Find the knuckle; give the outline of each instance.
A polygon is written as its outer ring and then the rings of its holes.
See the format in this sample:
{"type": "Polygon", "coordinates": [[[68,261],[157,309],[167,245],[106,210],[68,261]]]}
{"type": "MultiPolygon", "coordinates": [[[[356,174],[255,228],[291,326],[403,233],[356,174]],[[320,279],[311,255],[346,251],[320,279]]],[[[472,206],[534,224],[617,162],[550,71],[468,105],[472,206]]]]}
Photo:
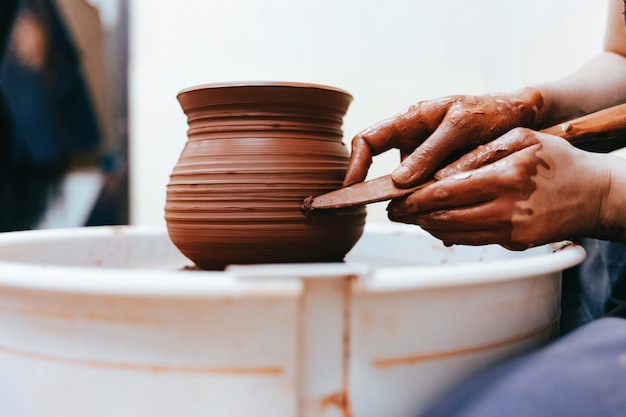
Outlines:
{"type": "Polygon", "coordinates": [[[510,171],[510,178],[513,180],[514,184],[518,184],[524,182],[528,180],[528,175],[526,171],[527,170],[523,167],[519,165],[516,165],[511,167],[510,171]]]}
{"type": "Polygon", "coordinates": [[[444,203],[450,200],[452,195],[449,190],[442,188],[437,188],[433,193],[433,198],[436,202],[443,203],[444,203]]]}
{"type": "Polygon", "coordinates": [[[528,128],[522,127],[514,127],[508,134],[509,137],[514,140],[522,140],[526,137],[527,137],[530,131],[528,128]]]}
{"type": "Polygon", "coordinates": [[[371,147],[368,142],[363,133],[361,133],[354,137],[351,143],[352,152],[356,154],[371,153],[371,147]]]}
{"type": "Polygon", "coordinates": [[[507,138],[509,142],[515,142],[519,143],[523,146],[528,146],[537,143],[536,132],[528,128],[522,127],[514,127],[511,131],[507,133],[507,138]]]}

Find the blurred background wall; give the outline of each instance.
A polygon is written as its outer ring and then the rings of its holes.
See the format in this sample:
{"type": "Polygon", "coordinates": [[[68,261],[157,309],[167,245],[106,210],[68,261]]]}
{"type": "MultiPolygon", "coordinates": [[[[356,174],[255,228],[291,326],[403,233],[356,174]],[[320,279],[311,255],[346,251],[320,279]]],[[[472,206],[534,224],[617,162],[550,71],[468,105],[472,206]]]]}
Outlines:
{"type": "MultiPolygon", "coordinates": [[[[420,100],[456,93],[477,94],[513,90],[526,85],[556,78],[568,73],[602,48],[606,2],[599,0],[528,0],[517,2],[495,0],[453,1],[411,0],[329,0],[307,1],[279,0],[179,0],[175,1],[131,0],[130,5],[130,59],[129,78],[131,222],[137,224],[162,224],[167,179],[186,140],[186,120],[175,98],[178,91],[192,85],[216,82],[250,80],[282,80],[328,84],[348,90],[355,97],[344,123],[345,141],[375,122],[393,115],[420,100]]],[[[398,162],[398,155],[393,151],[376,159],[369,177],[387,174],[398,162]]],[[[386,221],[385,203],[369,206],[368,221],[386,221]]]]}

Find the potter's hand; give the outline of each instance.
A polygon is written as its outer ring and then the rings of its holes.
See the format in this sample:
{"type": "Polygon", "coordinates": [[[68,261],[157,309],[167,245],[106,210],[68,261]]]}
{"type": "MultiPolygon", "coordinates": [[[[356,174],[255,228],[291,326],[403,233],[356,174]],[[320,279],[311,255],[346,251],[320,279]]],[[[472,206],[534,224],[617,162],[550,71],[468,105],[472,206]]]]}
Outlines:
{"type": "Polygon", "coordinates": [[[416,191],[404,199],[389,204],[389,218],[395,221],[417,224],[448,245],[455,244],[478,245],[496,243],[513,250],[520,250],[554,241],[592,234],[597,226],[603,199],[610,184],[610,177],[606,164],[598,163],[599,155],[578,150],[563,139],[522,128],[517,128],[490,143],[480,146],[436,174],[437,180],[431,185],[416,191]]]}
{"type": "Polygon", "coordinates": [[[526,88],[513,94],[503,95],[467,96],[452,96],[418,103],[399,115],[379,123],[355,136],[352,141],[351,159],[344,182],[347,185],[363,181],[372,162],[372,157],[393,148],[400,149],[402,163],[394,172],[392,178],[399,187],[408,187],[428,178],[440,164],[454,152],[458,150],[467,150],[496,138],[513,128],[518,126],[531,127],[535,121],[536,112],[544,105],[541,93],[533,88],[526,88]]]}

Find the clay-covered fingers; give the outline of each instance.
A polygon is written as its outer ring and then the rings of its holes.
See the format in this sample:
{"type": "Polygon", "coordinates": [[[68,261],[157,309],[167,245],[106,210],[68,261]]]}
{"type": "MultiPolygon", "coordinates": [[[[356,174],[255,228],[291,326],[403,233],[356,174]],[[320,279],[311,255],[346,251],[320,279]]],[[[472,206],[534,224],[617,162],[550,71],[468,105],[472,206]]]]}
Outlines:
{"type": "Polygon", "coordinates": [[[448,115],[434,132],[425,141],[403,160],[400,166],[396,168],[392,174],[392,178],[397,185],[409,187],[421,182],[431,175],[442,162],[454,152],[465,147],[474,140],[468,140],[468,138],[474,138],[481,135],[475,125],[459,123],[455,116],[448,115]]]}
{"type": "Polygon", "coordinates": [[[344,181],[344,187],[365,180],[373,157],[392,149],[398,149],[402,160],[413,152],[437,127],[445,115],[451,101],[450,99],[443,99],[430,102],[421,102],[411,107],[404,112],[386,120],[382,121],[358,134],[352,140],[350,161],[344,181]]]}
{"type": "Polygon", "coordinates": [[[536,144],[537,140],[530,129],[522,128],[515,128],[494,141],[479,146],[473,150],[467,153],[454,162],[439,170],[435,175],[435,179],[442,179],[459,173],[473,170],[491,164],[504,158],[529,146],[536,144]]]}
{"type": "Polygon", "coordinates": [[[423,216],[440,210],[467,209],[494,199],[499,195],[499,182],[492,181],[493,176],[498,174],[498,167],[492,165],[478,170],[449,177],[417,190],[403,199],[392,201],[388,207],[388,215],[391,220],[396,220],[401,217],[405,219],[410,216],[423,216]]]}
{"type": "Polygon", "coordinates": [[[400,115],[382,122],[359,134],[353,139],[351,159],[343,185],[348,185],[364,180],[374,156],[393,148],[399,149],[402,159],[400,166],[392,174],[392,178],[398,186],[407,188],[423,181],[434,174],[435,170],[447,159],[459,151],[467,151],[497,138],[513,128],[521,126],[532,126],[537,111],[542,105],[541,93],[534,89],[526,89],[516,93],[479,96],[456,95],[418,103],[400,115]]]}
{"type": "Polygon", "coordinates": [[[517,204],[521,201],[525,201],[535,189],[535,185],[531,178],[534,167],[526,163],[514,163],[513,157],[518,161],[529,161],[541,145],[537,144],[522,149],[511,156],[479,168],[444,178],[414,192],[404,199],[393,201],[388,208],[389,218],[394,221],[417,224],[448,244],[459,244],[478,245],[496,243],[511,249],[521,249],[528,247],[526,243],[513,241],[511,235],[514,226],[513,218],[518,209],[517,204]]]}
{"type": "Polygon", "coordinates": [[[532,126],[537,111],[542,105],[541,95],[537,90],[526,91],[510,95],[462,96],[454,97],[445,116],[435,131],[410,155],[403,162],[392,174],[393,181],[400,187],[407,187],[415,185],[430,176],[445,160],[458,151],[467,151],[497,138],[514,128],[522,126],[532,126]]]}
{"type": "Polygon", "coordinates": [[[390,220],[417,224],[448,244],[478,245],[496,243],[510,249],[520,250],[554,241],[583,236],[597,229],[603,202],[611,183],[610,174],[605,166],[599,163],[595,154],[579,150],[563,139],[526,129],[516,129],[500,139],[462,158],[457,166],[450,169],[460,171],[436,180],[424,187],[416,190],[403,199],[392,202],[388,207],[390,220]]]}
{"type": "Polygon", "coordinates": [[[437,211],[415,215],[399,216],[392,219],[395,221],[410,224],[416,224],[448,246],[455,244],[473,245],[502,244],[511,249],[525,249],[509,242],[512,229],[507,213],[503,213],[500,207],[491,200],[472,207],[463,207],[456,209],[437,211]]]}
{"type": "Polygon", "coordinates": [[[351,145],[351,157],[350,161],[343,184],[345,187],[365,180],[368,171],[372,163],[374,154],[372,148],[364,137],[362,133],[353,138],[351,145]]]}

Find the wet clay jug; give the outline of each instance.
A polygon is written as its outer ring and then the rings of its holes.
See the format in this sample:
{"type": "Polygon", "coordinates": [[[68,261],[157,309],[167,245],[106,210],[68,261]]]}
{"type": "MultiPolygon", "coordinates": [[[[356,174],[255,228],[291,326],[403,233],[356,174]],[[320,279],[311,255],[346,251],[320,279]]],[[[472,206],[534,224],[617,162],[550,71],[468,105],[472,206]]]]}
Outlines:
{"type": "Polygon", "coordinates": [[[322,194],[341,187],[349,159],[348,151],[342,140],[342,121],[352,98],[347,92],[333,87],[303,83],[255,82],[204,85],[185,89],[176,96],[188,120],[188,139],[170,178],[167,190],[165,217],[170,238],[177,247],[201,269],[220,270],[231,264],[322,262],[341,261],[361,236],[365,220],[365,207],[318,211],[310,215],[303,214],[302,203],[306,197],[322,194]]]}

